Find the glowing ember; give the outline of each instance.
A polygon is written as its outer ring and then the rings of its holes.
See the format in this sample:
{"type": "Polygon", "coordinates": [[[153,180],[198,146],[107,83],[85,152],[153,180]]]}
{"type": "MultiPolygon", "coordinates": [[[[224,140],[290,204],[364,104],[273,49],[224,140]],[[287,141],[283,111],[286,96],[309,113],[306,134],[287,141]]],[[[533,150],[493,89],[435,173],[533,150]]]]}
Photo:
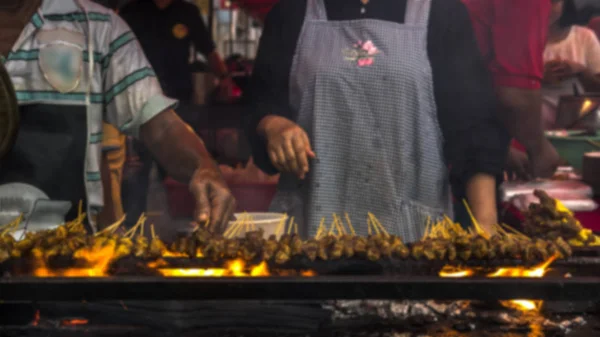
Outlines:
{"type": "Polygon", "coordinates": [[[61,323],[62,326],[73,326],[86,325],[90,322],[86,319],[70,319],[66,320],[62,320],[61,323]]]}

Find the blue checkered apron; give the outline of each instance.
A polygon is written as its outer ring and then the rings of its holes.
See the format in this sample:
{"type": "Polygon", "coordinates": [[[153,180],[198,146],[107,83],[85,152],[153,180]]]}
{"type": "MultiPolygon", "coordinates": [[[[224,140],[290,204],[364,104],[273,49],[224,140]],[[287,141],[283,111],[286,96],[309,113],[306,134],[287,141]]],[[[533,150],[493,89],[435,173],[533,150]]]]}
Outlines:
{"type": "Polygon", "coordinates": [[[328,21],[323,0],[308,0],[304,24],[297,46],[290,77],[290,102],[296,116],[296,122],[307,131],[318,159],[312,161],[310,174],[303,182],[290,175],[282,175],[271,209],[293,215],[305,235],[315,235],[322,217],[327,217],[329,224],[334,213],[341,215],[348,213],[358,234],[366,235],[368,211],[374,213],[389,232],[403,236],[406,241],[417,241],[423,234],[428,217],[434,220],[445,214],[451,214],[450,195],[447,168],[443,161],[442,139],[433,92],[433,78],[427,52],[427,31],[431,0],[408,0],[405,24],[370,19],[343,21],[328,21]]]}

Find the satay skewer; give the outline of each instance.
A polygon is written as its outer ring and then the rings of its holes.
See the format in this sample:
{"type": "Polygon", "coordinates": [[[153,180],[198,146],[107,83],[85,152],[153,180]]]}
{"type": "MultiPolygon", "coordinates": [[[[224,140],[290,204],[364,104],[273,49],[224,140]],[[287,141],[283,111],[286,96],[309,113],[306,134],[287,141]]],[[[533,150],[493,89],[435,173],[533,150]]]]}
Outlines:
{"type": "Polygon", "coordinates": [[[352,236],[356,236],[356,233],[354,228],[352,224],[348,213],[344,213],[348,226],[352,235],[352,236]]]}
{"type": "Polygon", "coordinates": [[[467,201],[463,198],[463,203],[475,228],[476,233],[482,236],[487,239],[489,239],[490,235],[487,231],[483,230],[474,216],[469,206],[467,201]]]}
{"type": "Polygon", "coordinates": [[[150,227],[151,231],[151,238],[154,239],[156,238],[154,223],[153,225],[152,223],[150,227]]]}
{"type": "Polygon", "coordinates": [[[97,236],[103,233],[110,232],[110,233],[114,233],[124,222],[126,218],[126,215],[123,215],[118,221],[111,225],[96,233],[95,236],[97,236]]]}
{"type": "Polygon", "coordinates": [[[384,227],[374,214],[369,212],[369,216],[370,216],[374,225],[378,227],[381,232],[383,232],[386,237],[388,237],[390,236],[386,229],[384,227]]]}

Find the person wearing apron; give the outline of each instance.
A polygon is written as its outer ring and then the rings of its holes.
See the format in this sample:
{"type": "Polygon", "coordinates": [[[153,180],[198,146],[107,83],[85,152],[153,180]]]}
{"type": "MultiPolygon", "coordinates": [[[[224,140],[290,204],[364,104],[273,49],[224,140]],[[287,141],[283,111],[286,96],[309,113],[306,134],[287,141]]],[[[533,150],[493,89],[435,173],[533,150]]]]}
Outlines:
{"type": "Polygon", "coordinates": [[[452,216],[451,188],[457,198],[468,198],[477,218],[489,228],[496,221],[495,176],[501,175],[508,145],[508,135],[495,116],[495,100],[490,79],[479,53],[466,7],[456,0],[283,0],[273,8],[266,21],[253,75],[250,112],[246,124],[256,163],[267,173],[282,173],[272,209],[295,217],[305,236],[314,236],[322,219],[348,213],[358,234],[367,234],[367,215],[371,211],[389,232],[403,236],[408,242],[420,239],[428,221],[436,221],[446,214],[452,216]]]}
{"type": "MultiPolygon", "coordinates": [[[[0,164],[0,184],[24,183],[40,190],[52,200],[69,201],[75,206],[83,199],[91,229],[96,230],[96,217],[103,205],[103,194],[100,168],[104,121],[123,132],[140,138],[175,177],[190,183],[190,189],[198,201],[196,221],[205,221],[210,217],[212,225],[218,229],[226,224],[234,210],[235,203],[218,170],[200,140],[173,112],[176,101],[164,96],[155,75],[128,26],[110,10],[86,0],[6,0],[0,6],[0,15],[25,17],[12,23],[10,32],[21,30],[21,34],[15,34],[3,60],[13,83],[20,108],[21,122],[19,133],[13,149],[0,164]]],[[[72,219],[77,213],[77,207],[72,207],[66,219],[72,219]]]]}

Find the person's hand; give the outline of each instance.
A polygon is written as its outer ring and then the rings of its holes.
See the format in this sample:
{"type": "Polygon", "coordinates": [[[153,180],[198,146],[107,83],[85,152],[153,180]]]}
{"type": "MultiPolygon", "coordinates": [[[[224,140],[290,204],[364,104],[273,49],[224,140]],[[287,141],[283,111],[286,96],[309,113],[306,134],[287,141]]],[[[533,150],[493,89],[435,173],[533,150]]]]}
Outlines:
{"type": "Polygon", "coordinates": [[[559,165],[561,160],[559,154],[550,142],[546,139],[544,139],[540,148],[530,152],[529,154],[532,173],[534,178],[551,178],[555,173],[559,165]]]}
{"type": "Polygon", "coordinates": [[[546,63],[545,80],[547,76],[550,83],[557,83],[552,81],[562,81],[562,80],[577,76],[585,71],[586,67],[583,65],[573,61],[567,60],[559,60],[546,63]]]}
{"type": "Polygon", "coordinates": [[[229,221],[231,220],[236,208],[236,203],[234,198],[216,166],[199,168],[194,174],[190,182],[189,189],[196,201],[194,220],[203,225],[207,221],[209,221],[209,228],[212,232],[223,233],[226,228],[229,221]]]}
{"type": "Polygon", "coordinates": [[[283,117],[277,116],[267,116],[261,122],[260,128],[263,130],[263,134],[267,142],[267,148],[270,160],[278,171],[295,174],[299,179],[304,179],[309,170],[309,159],[317,157],[312,150],[309,138],[306,132],[299,126],[295,123],[283,117]]]}
{"type": "Polygon", "coordinates": [[[560,83],[561,79],[558,75],[559,75],[558,71],[561,67],[562,61],[558,60],[551,60],[553,61],[549,61],[544,64],[544,82],[550,84],[556,84],[560,83]]]}
{"type": "Polygon", "coordinates": [[[519,180],[531,180],[532,176],[531,175],[530,163],[527,154],[523,152],[511,147],[508,154],[506,172],[506,178],[508,181],[519,180]]]}

